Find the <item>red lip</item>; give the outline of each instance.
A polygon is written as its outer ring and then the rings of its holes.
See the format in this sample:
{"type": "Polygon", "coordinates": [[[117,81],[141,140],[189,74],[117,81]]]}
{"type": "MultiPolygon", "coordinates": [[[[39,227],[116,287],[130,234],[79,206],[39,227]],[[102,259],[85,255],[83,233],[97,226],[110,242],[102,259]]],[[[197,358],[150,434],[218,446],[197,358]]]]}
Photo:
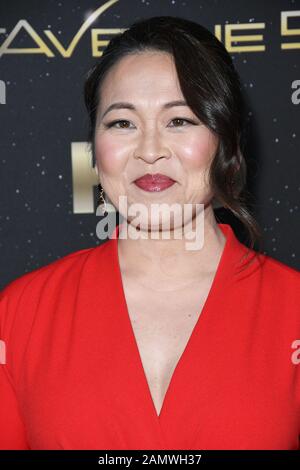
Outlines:
{"type": "Polygon", "coordinates": [[[158,174],[146,174],[139,178],[134,181],[135,184],[140,188],[147,191],[154,192],[161,191],[173,185],[175,182],[173,179],[165,175],[157,173],[158,174]]]}

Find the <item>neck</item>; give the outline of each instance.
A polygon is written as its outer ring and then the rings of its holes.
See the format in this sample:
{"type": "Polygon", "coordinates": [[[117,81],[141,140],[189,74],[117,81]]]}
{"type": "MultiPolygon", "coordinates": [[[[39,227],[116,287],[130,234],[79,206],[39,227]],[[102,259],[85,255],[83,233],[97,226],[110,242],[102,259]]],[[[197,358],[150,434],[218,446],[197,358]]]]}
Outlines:
{"type": "MultiPolygon", "coordinates": [[[[120,267],[124,274],[129,275],[151,281],[151,279],[158,283],[171,282],[184,283],[198,280],[202,276],[213,273],[217,268],[226,240],[222,230],[219,228],[211,204],[204,209],[204,218],[203,231],[204,241],[202,247],[195,250],[191,250],[187,249],[186,241],[192,240],[187,236],[193,229],[185,231],[185,235],[178,239],[171,236],[167,239],[160,237],[156,239],[130,225],[130,233],[135,232],[139,235],[136,240],[130,236],[118,239],[118,252],[120,267]]],[[[121,224],[119,235],[121,236],[124,231],[121,224]]]]}

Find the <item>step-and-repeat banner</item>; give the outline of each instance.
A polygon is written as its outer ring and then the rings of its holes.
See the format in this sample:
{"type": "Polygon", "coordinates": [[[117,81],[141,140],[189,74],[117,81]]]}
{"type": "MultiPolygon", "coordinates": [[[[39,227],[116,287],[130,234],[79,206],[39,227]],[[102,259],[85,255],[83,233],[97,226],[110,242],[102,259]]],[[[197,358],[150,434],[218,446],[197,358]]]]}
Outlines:
{"type": "MultiPolygon", "coordinates": [[[[265,253],[300,270],[300,210],[300,0],[275,0],[243,2],[236,0],[101,0],[48,0],[44,2],[11,0],[0,2],[0,173],[0,253],[1,265],[0,288],[16,277],[49,263],[73,251],[91,247],[103,242],[98,238],[95,230],[100,218],[96,213],[98,201],[98,177],[92,165],[87,143],[88,129],[88,117],[84,106],[83,87],[86,73],[95,62],[101,59],[102,51],[114,35],[126,29],[135,20],[161,15],[180,16],[201,23],[221,40],[231,55],[242,80],[248,108],[248,141],[245,153],[248,163],[248,188],[253,195],[253,212],[262,229],[265,253]]],[[[243,234],[237,221],[225,209],[216,208],[219,218],[233,226],[243,242],[243,234]]]]}

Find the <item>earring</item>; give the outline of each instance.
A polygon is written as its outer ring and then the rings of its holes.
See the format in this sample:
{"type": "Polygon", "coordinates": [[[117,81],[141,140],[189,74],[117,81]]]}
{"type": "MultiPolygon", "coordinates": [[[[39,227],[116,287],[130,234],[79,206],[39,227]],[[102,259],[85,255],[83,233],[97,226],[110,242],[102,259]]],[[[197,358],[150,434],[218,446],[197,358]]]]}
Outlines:
{"type": "Polygon", "coordinates": [[[102,207],[101,210],[103,215],[107,215],[108,214],[107,209],[106,202],[104,196],[104,190],[101,185],[101,184],[98,185],[99,193],[99,205],[101,205],[102,207]],[[104,205],[104,208],[103,206],[104,205]]]}

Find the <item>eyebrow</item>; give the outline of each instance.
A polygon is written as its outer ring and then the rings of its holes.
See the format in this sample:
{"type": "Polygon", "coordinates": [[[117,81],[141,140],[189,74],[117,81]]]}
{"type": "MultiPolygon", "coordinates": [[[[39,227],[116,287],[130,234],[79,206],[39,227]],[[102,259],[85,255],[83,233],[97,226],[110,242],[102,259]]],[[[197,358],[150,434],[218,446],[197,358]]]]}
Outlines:
{"type": "MultiPolygon", "coordinates": [[[[105,115],[109,112],[114,109],[128,109],[136,111],[136,107],[131,103],[127,102],[115,102],[110,105],[103,114],[101,119],[103,119],[105,115]]],[[[186,101],[182,100],[177,100],[175,101],[167,102],[162,105],[162,109],[168,109],[172,107],[179,106],[187,106],[187,105],[186,101]]]]}

